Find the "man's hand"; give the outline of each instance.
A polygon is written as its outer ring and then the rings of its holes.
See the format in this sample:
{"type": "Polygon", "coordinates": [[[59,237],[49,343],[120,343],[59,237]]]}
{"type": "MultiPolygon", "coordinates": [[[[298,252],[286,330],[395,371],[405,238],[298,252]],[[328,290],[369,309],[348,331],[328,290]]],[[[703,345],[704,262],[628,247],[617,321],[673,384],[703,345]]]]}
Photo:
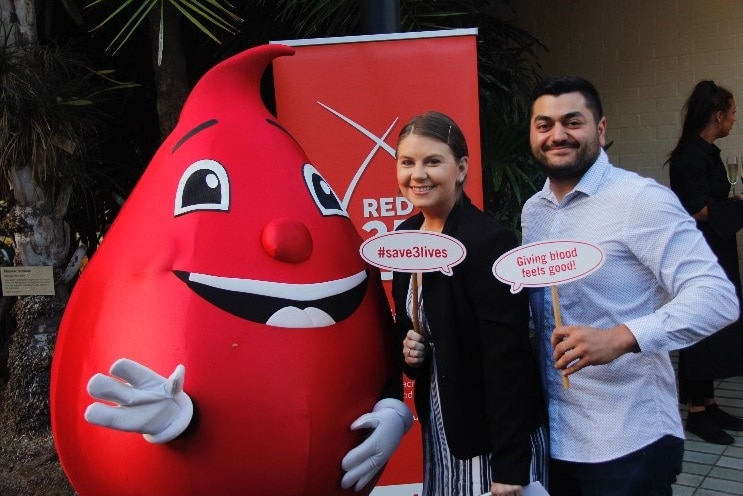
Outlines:
{"type": "Polygon", "coordinates": [[[584,326],[561,326],[554,329],[551,339],[551,343],[554,348],[553,357],[555,361],[555,368],[562,371],[565,376],[572,374],[589,365],[599,365],[609,363],[625,353],[640,351],[636,339],[627,326],[621,324],[611,329],[600,329],[584,326]]]}
{"type": "Polygon", "coordinates": [[[183,390],[185,367],[179,364],[169,378],[161,376],[145,366],[128,359],[118,359],[110,369],[111,376],[96,374],[90,380],[87,388],[90,395],[96,399],[116,404],[114,406],[97,402],[89,405],[85,413],[86,420],[93,424],[118,430],[143,434],[146,440],[153,443],[163,443],[173,439],[183,432],[190,423],[193,413],[193,405],[191,399],[183,390]]]}

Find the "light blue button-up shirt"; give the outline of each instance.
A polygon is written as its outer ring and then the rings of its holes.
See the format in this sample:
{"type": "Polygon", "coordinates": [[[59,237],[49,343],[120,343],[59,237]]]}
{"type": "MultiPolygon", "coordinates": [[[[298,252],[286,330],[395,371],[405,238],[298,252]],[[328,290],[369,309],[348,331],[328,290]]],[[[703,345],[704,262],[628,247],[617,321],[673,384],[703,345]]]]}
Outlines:
{"type": "Polygon", "coordinates": [[[566,239],[589,242],[602,248],[606,256],[603,266],[583,279],[558,285],[558,293],[563,325],[584,325],[606,330],[624,322],[635,337],[642,352],[624,354],[609,364],[590,366],[570,375],[570,388],[564,390],[560,373],[555,369],[550,338],[555,322],[549,288],[531,289],[531,305],[537,336],[539,362],[548,403],[551,450],[551,457],[562,460],[593,463],[616,459],[645,446],[668,434],[682,438],[684,434],[679,412],[674,373],[667,351],[686,347],[736,320],[739,312],[735,291],[691,218],[670,190],[654,181],[611,165],[605,152],[601,154],[573,190],[558,203],[547,181],[543,189],[527,201],[522,212],[523,243],[554,239],[566,239]]]}

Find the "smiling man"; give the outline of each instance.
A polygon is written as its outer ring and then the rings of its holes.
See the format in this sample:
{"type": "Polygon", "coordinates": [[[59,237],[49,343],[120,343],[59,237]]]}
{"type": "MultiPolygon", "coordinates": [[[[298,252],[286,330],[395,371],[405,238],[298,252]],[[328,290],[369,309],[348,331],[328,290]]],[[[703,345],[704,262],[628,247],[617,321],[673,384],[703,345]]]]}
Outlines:
{"type": "Polygon", "coordinates": [[[551,451],[550,488],[551,496],[670,496],[683,456],[683,429],[679,413],[674,372],[667,352],[691,345],[737,319],[738,307],[734,290],[692,220],[670,190],[654,181],[611,165],[605,150],[607,123],[597,91],[590,82],[577,77],[565,76],[543,81],[532,94],[530,134],[532,153],[548,177],[543,189],[527,201],[522,212],[523,243],[555,239],[574,239],[600,246],[607,256],[603,267],[585,278],[560,285],[560,306],[563,325],[556,327],[550,290],[533,288],[530,297],[537,337],[539,362],[548,402],[551,451]],[[563,375],[570,376],[570,388],[563,388],[563,375]]]}

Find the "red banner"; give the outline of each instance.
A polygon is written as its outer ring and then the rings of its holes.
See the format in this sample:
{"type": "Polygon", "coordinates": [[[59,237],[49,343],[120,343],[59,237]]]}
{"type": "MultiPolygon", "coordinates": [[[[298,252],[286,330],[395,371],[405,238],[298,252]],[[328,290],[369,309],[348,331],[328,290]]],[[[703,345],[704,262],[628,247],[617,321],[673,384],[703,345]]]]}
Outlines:
{"type": "MultiPolygon", "coordinates": [[[[338,195],[363,238],[391,231],[403,220],[413,214],[411,204],[398,194],[395,167],[395,144],[400,129],[411,117],[429,110],[436,110],[451,116],[461,127],[469,145],[470,163],[466,189],[475,204],[482,206],[482,195],[476,42],[475,29],[283,41],[279,42],[296,48],[295,56],[277,58],[273,64],[278,119],[304,148],[311,161],[338,195]]],[[[420,493],[422,476],[422,448],[420,426],[417,421],[389,463],[372,496],[412,496],[420,493]]],[[[405,401],[412,408],[413,381],[405,381],[405,401]]],[[[390,280],[391,273],[382,273],[383,279],[390,280]]]]}

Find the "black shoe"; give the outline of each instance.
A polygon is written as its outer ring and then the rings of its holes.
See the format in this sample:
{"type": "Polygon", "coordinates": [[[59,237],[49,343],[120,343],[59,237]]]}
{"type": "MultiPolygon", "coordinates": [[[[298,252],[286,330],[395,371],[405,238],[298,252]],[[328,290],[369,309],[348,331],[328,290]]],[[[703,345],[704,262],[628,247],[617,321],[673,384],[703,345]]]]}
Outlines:
{"type": "Polygon", "coordinates": [[[734,416],[720,409],[717,404],[712,404],[710,405],[706,405],[706,412],[717,425],[723,429],[735,431],[743,431],[743,419],[734,416]]]}
{"type": "Polygon", "coordinates": [[[719,427],[706,412],[689,412],[687,415],[686,425],[685,427],[687,431],[710,443],[722,445],[733,444],[734,438],[719,427]]]}

